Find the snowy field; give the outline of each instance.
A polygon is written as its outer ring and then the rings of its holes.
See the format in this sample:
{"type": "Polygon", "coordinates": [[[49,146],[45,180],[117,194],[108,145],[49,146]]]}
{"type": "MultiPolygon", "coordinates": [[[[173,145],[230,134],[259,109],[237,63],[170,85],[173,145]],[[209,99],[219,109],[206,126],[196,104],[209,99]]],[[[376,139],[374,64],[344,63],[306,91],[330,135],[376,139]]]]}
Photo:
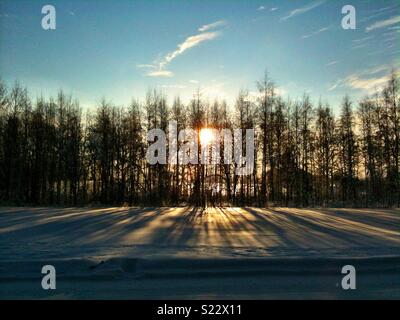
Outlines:
{"type": "Polygon", "coordinates": [[[187,208],[4,208],[0,209],[0,298],[128,298],[141,299],[164,298],[328,298],[400,298],[400,210],[346,209],[308,209],[210,208],[206,210],[187,208]],[[357,289],[351,292],[341,290],[341,267],[347,264],[355,265],[357,272],[357,289]],[[41,267],[46,264],[55,265],[57,272],[57,291],[41,290],[41,267]]]}

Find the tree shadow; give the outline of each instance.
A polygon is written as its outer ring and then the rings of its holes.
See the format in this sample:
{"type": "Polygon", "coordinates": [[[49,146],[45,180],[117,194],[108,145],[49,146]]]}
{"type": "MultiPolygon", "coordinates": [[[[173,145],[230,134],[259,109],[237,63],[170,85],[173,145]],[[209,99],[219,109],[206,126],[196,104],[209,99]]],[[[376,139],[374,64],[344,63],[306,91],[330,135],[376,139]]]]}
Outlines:
{"type": "Polygon", "coordinates": [[[84,251],[94,255],[106,255],[116,249],[125,248],[123,254],[138,254],[138,247],[149,247],[149,252],[160,253],[167,249],[178,251],[182,249],[195,252],[201,247],[205,253],[213,250],[238,251],[253,253],[258,250],[263,254],[270,252],[300,253],[309,250],[320,250],[327,249],[344,250],[359,248],[375,248],[396,247],[400,249],[399,215],[389,210],[378,210],[375,217],[374,210],[364,212],[351,209],[326,209],[316,210],[312,209],[276,208],[271,209],[251,208],[233,208],[215,207],[203,209],[194,207],[172,208],[47,208],[31,209],[21,208],[0,210],[0,246],[7,248],[8,252],[17,252],[29,254],[26,250],[41,251],[59,251],[66,256],[71,252],[69,248],[75,252],[84,251]]]}

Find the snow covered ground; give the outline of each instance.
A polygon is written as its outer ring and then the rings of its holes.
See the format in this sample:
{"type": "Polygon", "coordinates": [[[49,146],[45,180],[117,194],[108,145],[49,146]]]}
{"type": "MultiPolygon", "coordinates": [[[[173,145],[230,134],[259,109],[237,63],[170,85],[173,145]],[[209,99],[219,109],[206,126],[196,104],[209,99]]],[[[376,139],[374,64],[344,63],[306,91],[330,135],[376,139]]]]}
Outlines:
{"type": "Polygon", "coordinates": [[[135,298],[140,299],[163,298],[400,298],[400,211],[363,209],[211,208],[205,210],[190,208],[10,208],[2,207],[0,211],[0,298],[135,298]],[[341,290],[341,267],[347,263],[356,266],[358,286],[354,293],[341,290]],[[55,265],[57,272],[57,291],[47,291],[40,289],[41,267],[46,264],[55,265]]]}

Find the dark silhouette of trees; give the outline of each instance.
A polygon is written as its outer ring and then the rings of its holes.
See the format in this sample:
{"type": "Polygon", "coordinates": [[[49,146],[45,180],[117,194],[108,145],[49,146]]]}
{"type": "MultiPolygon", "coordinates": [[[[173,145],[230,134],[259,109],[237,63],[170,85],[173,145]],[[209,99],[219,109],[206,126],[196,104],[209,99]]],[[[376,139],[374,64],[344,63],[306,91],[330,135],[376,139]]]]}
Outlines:
{"type": "Polygon", "coordinates": [[[354,116],[352,110],[352,104],[348,96],[343,99],[341,114],[339,121],[338,145],[339,149],[339,162],[341,182],[342,200],[345,204],[347,202],[351,203],[357,199],[357,190],[356,186],[357,182],[358,148],[354,128],[354,116]]]}
{"type": "MultiPolygon", "coordinates": [[[[96,204],[119,205],[172,205],[191,204],[199,206],[211,205],[264,206],[272,205],[295,206],[400,206],[400,174],[399,169],[400,129],[399,84],[394,70],[384,89],[372,96],[364,97],[357,106],[348,96],[344,97],[339,115],[335,115],[329,105],[321,101],[314,107],[308,94],[298,101],[285,100],[281,97],[267,74],[257,84],[257,95],[241,89],[234,106],[228,106],[225,101],[206,101],[198,91],[187,105],[177,96],[170,107],[162,92],[150,89],[144,102],[133,100],[128,107],[118,107],[103,99],[96,110],[83,111],[78,102],[61,91],[53,98],[38,97],[34,102],[29,96],[28,90],[17,82],[10,89],[0,80],[0,200],[2,204],[33,205],[77,205],[96,204]],[[183,164],[178,150],[185,142],[178,138],[180,130],[193,128],[200,143],[201,130],[207,127],[220,131],[220,163],[200,164],[183,164]],[[224,155],[230,151],[224,143],[223,129],[232,130],[242,128],[242,150],[245,150],[245,129],[255,128],[255,148],[254,171],[248,176],[238,176],[236,163],[223,163],[224,155]],[[146,151],[151,143],[146,136],[148,129],[159,128],[170,134],[169,121],[176,121],[176,163],[150,165],[146,160],[146,151]]],[[[198,160],[213,150],[213,146],[203,146],[199,143],[196,156],[198,160]]],[[[166,151],[173,150],[170,143],[166,151]]]]}

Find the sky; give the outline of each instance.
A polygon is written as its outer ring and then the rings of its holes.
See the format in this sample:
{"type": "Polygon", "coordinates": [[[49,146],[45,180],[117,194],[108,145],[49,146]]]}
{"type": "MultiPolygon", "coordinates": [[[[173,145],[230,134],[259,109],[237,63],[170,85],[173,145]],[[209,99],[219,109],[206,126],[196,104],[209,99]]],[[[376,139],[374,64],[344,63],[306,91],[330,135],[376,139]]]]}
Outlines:
{"type": "Polygon", "coordinates": [[[229,104],[233,104],[240,89],[248,90],[251,95],[256,95],[256,83],[267,70],[282,96],[297,100],[308,92],[315,101],[327,101],[336,111],[345,93],[356,100],[379,89],[385,81],[392,67],[400,67],[400,3],[396,0],[379,1],[373,0],[300,0],[293,1],[189,0],[159,0],[137,1],[127,0],[71,1],[57,0],[38,1],[0,0],[0,78],[10,86],[17,80],[27,86],[32,97],[54,95],[61,89],[78,99],[83,107],[92,108],[104,97],[117,105],[128,105],[133,97],[143,100],[149,88],[159,88],[172,100],[178,94],[186,103],[198,89],[205,99],[226,99],[229,104]],[[42,6],[52,4],[56,10],[56,30],[42,29],[42,6]],[[356,30],[342,29],[342,6],[352,4],[356,10],[356,30]]]}

